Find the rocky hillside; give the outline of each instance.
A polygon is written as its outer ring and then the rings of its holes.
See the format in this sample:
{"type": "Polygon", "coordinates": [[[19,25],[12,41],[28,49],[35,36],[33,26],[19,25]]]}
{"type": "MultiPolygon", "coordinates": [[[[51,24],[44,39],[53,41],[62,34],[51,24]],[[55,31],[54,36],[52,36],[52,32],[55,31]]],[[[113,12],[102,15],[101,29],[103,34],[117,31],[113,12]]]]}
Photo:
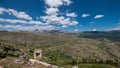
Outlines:
{"type": "Polygon", "coordinates": [[[118,62],[119,59],[120,61],[120,42],[116,42],[108,40],[101,41],[87,38],[80,38],[75,36],[62,33],[55,34],[51,33],[37,33],[19,32],[0,32],[0,58],[3,58],[8,56],[12,57],[16,57],[20,56],[24,51],[30,59],[33,55],[33,53],[34,49],[39,48],[43,50],[43,56],[46,57],[41,60],[52,64],[59,65],[68,65],[84,63],[97,63],[114,65],[116,66],[118,62]]]}

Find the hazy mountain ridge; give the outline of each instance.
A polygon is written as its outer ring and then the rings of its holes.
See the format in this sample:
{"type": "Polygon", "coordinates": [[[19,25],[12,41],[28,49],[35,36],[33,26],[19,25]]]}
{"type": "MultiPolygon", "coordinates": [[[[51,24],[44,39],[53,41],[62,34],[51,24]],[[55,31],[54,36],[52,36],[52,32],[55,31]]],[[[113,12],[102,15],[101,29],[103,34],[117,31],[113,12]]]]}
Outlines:
{"type": "Polygon", "coordinates": [[[105,38],[106,38],[113,41],[120,41],[120,31],[118,30],[115,30],[111,31],[85,31],[79,34],[81,35],[78,36],[88,38],[98,39],[102,39],[101,40],[105,38]]]}

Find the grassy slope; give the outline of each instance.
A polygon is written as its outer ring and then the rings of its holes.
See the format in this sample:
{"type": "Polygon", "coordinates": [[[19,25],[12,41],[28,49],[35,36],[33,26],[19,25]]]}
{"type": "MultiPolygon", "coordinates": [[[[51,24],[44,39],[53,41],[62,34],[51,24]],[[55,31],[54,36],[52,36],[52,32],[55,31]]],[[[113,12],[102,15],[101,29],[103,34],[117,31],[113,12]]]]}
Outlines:
{"type": "MultiPolygon", "coordinates": [[[[76,65],[80,68],[116,68],[116,67],[108,65],[100,64],[78,64],[80,65],[76,65]]],[[[71,68],[71,65],[67,65],[69,66],[65,66],[65,68],[71,68]]]]}

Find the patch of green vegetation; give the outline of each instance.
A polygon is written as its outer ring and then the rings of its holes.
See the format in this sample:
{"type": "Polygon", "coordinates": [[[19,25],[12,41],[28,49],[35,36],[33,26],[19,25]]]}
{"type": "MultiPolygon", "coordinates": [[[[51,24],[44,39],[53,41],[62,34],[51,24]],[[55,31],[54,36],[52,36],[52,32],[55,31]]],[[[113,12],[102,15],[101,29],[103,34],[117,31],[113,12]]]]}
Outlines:
{"type": "Polygon", "coordinates": [[[13,42],[15,43],[11,42],[5,41],[4,40],[0,40],[0,58],[4,58],[8,56],[13,57],[19,57],[21,54],[26,53],[29,58],[33,56],[34,47],[28,46],[23,44],[17,43],[13,42]]]}
{"type": "MultiPolygon", "coordinates": [[[[47,58],[46,62],[57,65],[66,65],[71,63],[73,59],[73,57],[68,55],[64,52],[62,52],[58,50],[57,51],[47,50],[48,51],[44,51],[43,54],[46,58],[47,56],[47,58]]],[[[45,61],[45,60],[44,59],[44,61],[45,61]]]]}
{"type": "Polygon", "coordinates": [[[116,67],[108,65],[102,64],[79,64],[78,67],[81,68],[114,68],[116,67]]]}
{"type": "MultiPolygon", "coordinates": [[[[113,66],[102,64],[79,64],[75,66],[78,66],[80,68],[115,68],[117,67],[113,66]]],[[[68,65],[63,67],[68,68],[73,67],[70,65],[68,65]]]]}

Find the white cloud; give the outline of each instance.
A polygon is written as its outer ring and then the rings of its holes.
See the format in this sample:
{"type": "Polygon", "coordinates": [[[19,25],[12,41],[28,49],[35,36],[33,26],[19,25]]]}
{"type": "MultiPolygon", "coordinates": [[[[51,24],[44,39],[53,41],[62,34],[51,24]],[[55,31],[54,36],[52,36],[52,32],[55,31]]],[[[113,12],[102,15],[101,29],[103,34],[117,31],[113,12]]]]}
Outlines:
{"type": "Polygon", "coordinates": [[[63,5],[63,4],[62,0],[44,0],[47,5],[51,7],[57,7],[63,5]]]}
{"type": "Polygon", "coordinates": [[[71,17],[75,17],[78,16],[74,13],[66,13],[66,16],[71,17]]]}
{"type": "Polygon", "coordinates": [[[0,14],[3,14],[6,10],[6,9],[0,7],[0,14]]]}
{"type": "Polygon", "coordinates": [[[108,30],[120,30],[120,23],[118,23],[118,26],[114,28],[108,30]]]}
{"type": "Polygon", "coordinates": [[[63,21],[64,17],[58,17],[55,15],[51,15],[51,17],[50,15],[46,21],[47,24],[63,24],[61,22],[63,21]]]}
{"type": "Polygon", "coordinates": [[[42,21],[46,21],[49,17],[50,16],[40,16],[40,19],[42,19],[42,21]]]}
{"type": "Polygon", "coordinates": [[[37,20],[39,20],[39,17],[36,17],[37,20]]]}
{"type": "Polygon", "coordinates": [[[77,25],[79,23],[77,21],[73,21],[68,25],[77,25]]]}
{"type": "MultiPolygon", "coordinates": [[[[55,27],[57,23],[58,25],[59,23],[60,27],[65,28],[69,26],[77,25],[79,23],[73,18],[70,17],[74,17],[78,16],[73,12],[74,13],[68,13],[70,12],[66,13],[68,14],[60,12],[59,9],[60,6],[68,6],[73,2],[70,0],[44,0],[45,4],[46,4],[45,8],[47,9],[45,10],[44,10],[46,15],[44,16],[42,16],[40,17],[41,21],[34,21],[31,16],[27,14],[28,13],[22,11],[18,11],[14,9],[9,8],[11,9],[1,8],[0,6],[0,14],[2,14],[6,13],[10,15],[14,16],[18,19],[10,19],[4,18],[0,18],[0,22],[5,22],[14,24],[12,25],[0,25],[0,28],[10,29],[23,30],[36,30],[34,29],[43,30],[51,30],[56,28],[58,27],[55,27]],[[29,24],[33,26],[28,26],[16,25],[16,23],[25,24],[23,25],[27,25],[29,24]],[[62,14],[66,14],[66,16],[62,16],[62,14]],[[53,25],[55,26],[52,26],[53,25]]],[[[37,20],[40,18],[36,17],[37,20]]]]}
{"type": "Polygon", "coordinates": [[[26,21],[22,20],[9,19],[0,18],[0,22],[4,22],[15,23],[28,23],[26,21]]]}
{"type": "Polygon", "coordinates": [[[67,28],[68,26],[67,25],[63,25],[62,28],[67,28]]]}
{"type": "Polygon", "coordinates": [[[49,7],[47,7],[45,13],[47,14],[44,16],[40,16],[40,18],[44,23],[49,24],[59,24],[63,26],[64,27],[63,25],[67,25],[66,26],[70,25],[71,26],[76,25],[79,23],[77,21],[73,20],[73,18],[71,20],[71,17],[75,17],[77,16],[74,12],[72,13],[68,13],[67,11],[66,16],[67,17],[62,16],[61,14],[63,14],[59,11],[59,7],[65,5],[69,5],[73,2],[70,0],[44,0],[45,4],[49,7]]]}
{"type": "Polygon", "coordinates": [[[96,19],[104,17],[104,15],[96,15],[94,18],[96,19]]]}
{"type": "Polygon", "coordinates": [[[59,8],[47,8],[45,13],[49,15],[56,15],[59,10],[57,9],[59,8]]]}
{"type": "Polygon", "coordinates": [[[80,30],[76,29],[74,31],[76,32],[80,30]]]}
{"type": "MultiPolygon", "coordinates": [[[[0,22],[5,22],[14,24],[12,25],[1,25],[0,23],[0,29],[11,30],[22,30],[29,31],[40,30],[38,31],[45,30],[52,30],[57,28],[57,27],[50,25],[45,24],[47,23],[43,23],[40,21],[36,21],[32,20],[32,17],[31,17],[27,14],[24,12],[19,12],[13,9],[0,8],[0,14],[9,13],[7,14],[12,15],[16,17],[17,18],[19,19],[14,19],[0,18],[0,22]],[[16,23],[27,24],[25,25],[30,24],[33,26],[28,26],[16,25],[16,23]],[[20,20],[20,19],[24,19],[25,20],[20,20]]],[[[47,14],[49,14],[53,15],[59,11],[58,8],[50,8],[47,10],[47,14]]],[[[45,19],[44,17],[43,19],[45,19]]],[[[38,20],[38,17],[37,18],[38,20]]]]}
{"type": "Polygon", "coordinates": [[[83,19],[84,18],[90,16],[90,14],[82,14],[83,19]]]}
{"type": "Polygon", "coordinates": [[[109,29],[112,30],[120,30],[120,27],[115,27],[117,28],[109,29]]]}
{"type": "Polygon", "coordinates": [[[92,31],[96,31],[98,29],[92,29],[92,31]]]}
{"type": "Polygon", "coordinates": [[[13,9],[8,9],[9,14],[10,13],[12,13],[12,15],[14,15],[16,17],[21,19],[32,20],[32,17],[31,17],[27,14],[24,12],[19,12],[13,9]]]}
{"type": "Polygon", "coordinates": [[[107,29],[110,30],[120,30],[120,22],[119,24],[120,20],[118,20],[118,24],[117,27],[111,28],[113,29],[107,29]]]}
{"type": "Polygon", "coordinates": [[[74,26],[72,25],[77,25],[79,23],[77,21],[73,21],[69,18],[67,18],[63,20],[62,19],[61,24],[65,25],[69,25],[74,26]]]}
{"type": "Polygon", "coordinates": [[[31,18],[27,13],[23,12],[18,12],[17,10],[13,9],[0,8],[0,14],[3,14],[4,12],[10,14],[8,15],[12,15],[16,17],[16,18],[28,20],[32,20],[32,16],[31,18]]]}
{"type": "Polygon", "coordinates": [[[77,23],[79,22],[69,19],[71,18],[66,18],[62,16],[59,16],[59,17],[55,15],[50,15],[52,16],[43,16],[40,18],[44,20],[46,24],[56,24],[67,25],[71,25],[71,26],[79,24],[77,23]]]}
{"type": "Polygon", "coordinates": [[[28,21],[27,25],[28,24],[34,24],[41,25],[45,25],[45,24],[39,21],[28,21]]]}
{"type": "Polygon", "coordinates": [[[3,30],[1,29],[5,30],[3,29],[8,30],[15,30],[20,31],[18,30],[27,31],[31,31],[40,30],[38,31],[47,30],[52,30],[56,29],[56,27],[51,25],[42,26],[36,25],[32,26],[28,26],[16,25],[0,25],[0,29],[3,30]]]}
{"type": "Polygon", "coordinates": [[[117,27],[112,30],[120,30],[120,27],[117,27]]]}
{"type": "Polygon", "coordinates": [[[74,12],[72,13],[67,12],[65,17],[63,14],[66,14],[59,11],[59,7],[65,5],[69,6],[72,2],[71,0],[44,0],[44,1],[47,6],[46,10],[45,11],[46,15],[44,16],[40,16],[40,18],[45,24],[52,25],[60,25],[62,29],[63,28],[67,28],[69,26],[73,26],[78,24],[78,22],[77,21],[72,18],[77,16],[74,12]]]}
{"type": "Polygon", "coordinates": [[[70,0],[63,0],[64,3],[65,1],[66,5],[69,5],[73,2],[70,0]]]}
{"type": "Polygon", "coordinates": [[[0,22],[6,22],[15,24],[16,23],[29,24],[35,24],[39,25],[43,25],[45,24],[39,21],[34,21],[32,20],[28,21],[22,20],[10,19],[0,18],[0,22]]]}
{"type": "Polygon", "coordinates": [[[50,7],[58,7],[62,5],[69,5],[73,2],[70,0],[44,0],[46,4],[50,7]]]}
{"type": "Polygon", "coordinates": [[[70,25],[71,22],[70,18],[63,18],[65,19],[61,20],[61,24],[64,25],[70,25]]]}

